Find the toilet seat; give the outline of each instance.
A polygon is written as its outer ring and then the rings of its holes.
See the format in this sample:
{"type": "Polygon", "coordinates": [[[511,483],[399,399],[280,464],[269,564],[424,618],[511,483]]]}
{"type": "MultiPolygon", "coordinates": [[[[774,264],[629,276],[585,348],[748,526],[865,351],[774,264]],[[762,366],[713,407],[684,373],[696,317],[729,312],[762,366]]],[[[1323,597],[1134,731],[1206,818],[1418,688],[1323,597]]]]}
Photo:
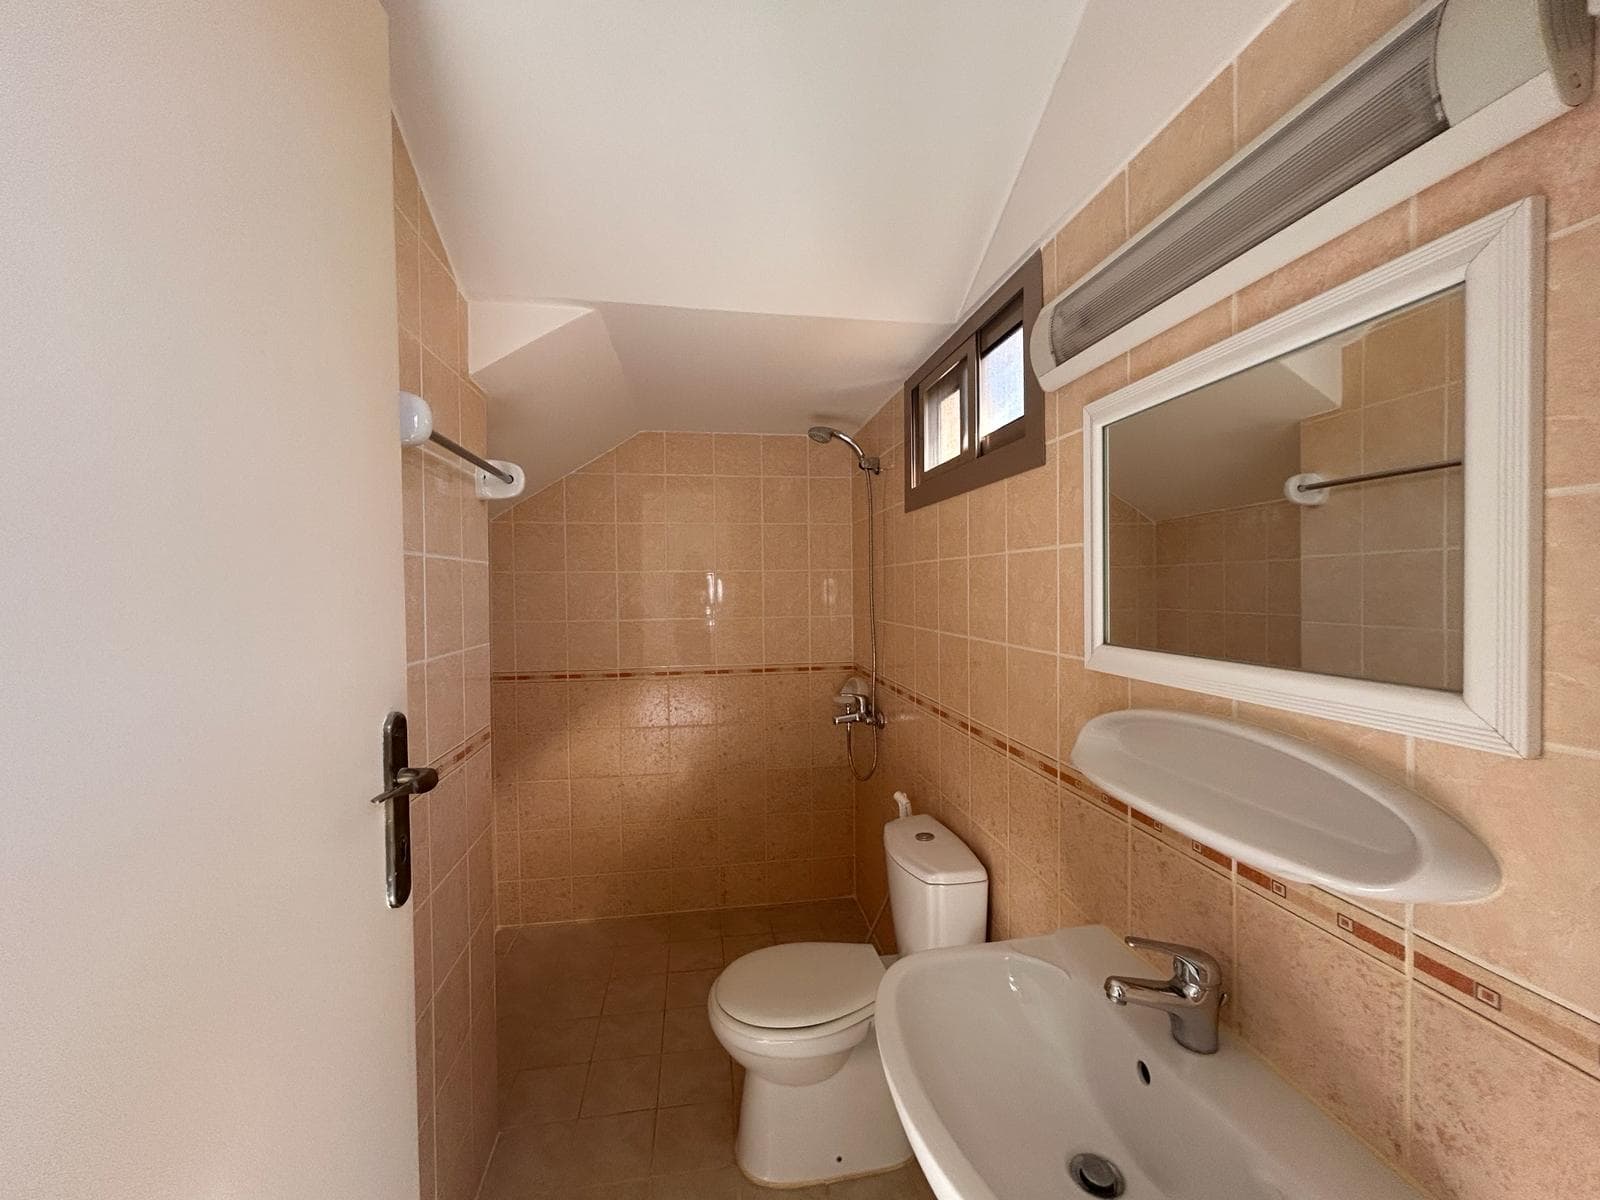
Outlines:
{"type": "Polygon", "coordinates": [[[870,1004],[864,1008],[818,1025],[800,1028],[772,1029],[746,1024],[730,1016],[718,1006],[710,1016],[713,1029],[731,1053],[737,1048],[778,1059],[802,1059],[819,1058],[849,1050],[864,1038],[871,1026],[875,1008],[870,1004]]]}
{"type": "Polygon", "coordinates": [[[713,987],[713,997],[724,1014],[735,1023],[755,1029],[798,1035],[870,1010],[885,970],[874,948],[869,944],[806,942],[766,947],[742,956],[724,970],[713,987]]]}

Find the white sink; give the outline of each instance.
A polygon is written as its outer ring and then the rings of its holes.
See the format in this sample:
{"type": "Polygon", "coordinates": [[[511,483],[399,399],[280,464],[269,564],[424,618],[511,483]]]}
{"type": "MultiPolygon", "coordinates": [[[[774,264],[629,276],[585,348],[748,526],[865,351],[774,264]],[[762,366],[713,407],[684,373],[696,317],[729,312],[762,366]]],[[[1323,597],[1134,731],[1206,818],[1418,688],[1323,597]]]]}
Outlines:
{"type": "Polygon", "coordinates": [[[917,1157],[939,1200],[1070,1200],[1090,1194],[1070,1177],[1067,1163],[1082,1151],[1105,1156],[1122,1172],[1126,1200],[1419,1200],[1419,1194],[1224,1031],[1219,1053],[1199,1056],[1174,1043],[1167,1015],[1151,1009],[1114,1007],[1102,993],[1106,975],[1157,975],[1106,928],[1071,928],[1043,937],[921,953],[897,961],[880,985],[876,1007],[877,1036],[891,1092],[917,1157]]]}

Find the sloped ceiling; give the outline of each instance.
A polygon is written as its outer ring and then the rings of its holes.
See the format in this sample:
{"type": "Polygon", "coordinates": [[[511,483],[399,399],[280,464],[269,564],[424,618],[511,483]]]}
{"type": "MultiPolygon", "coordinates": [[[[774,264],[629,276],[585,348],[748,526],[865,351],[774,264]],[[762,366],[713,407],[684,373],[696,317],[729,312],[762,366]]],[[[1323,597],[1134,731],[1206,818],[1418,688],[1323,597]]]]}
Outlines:
{"type": "Polygon", "coordinates": [[[395,109],[470,311],[473,376],[490,396],[490,454],[522,463],[535,488],[641,428],[796,432],[819,420],[853,426],[868,416],[969,308],[1246,42],[1280,0],[868,0],[836,4],[771,0],[473,0],[388,0],[395,109]]]}
{"type": "Polygon", "coordinates": [[[1340,346],[1328,344],[1258,365],[1112,424],[1108,436],[1109,489],[1152,520],[1162,521],[1282,498],[1285,482],[1300,471],[1300,421],[1338,409],[1342,395],[1340,346]]]}

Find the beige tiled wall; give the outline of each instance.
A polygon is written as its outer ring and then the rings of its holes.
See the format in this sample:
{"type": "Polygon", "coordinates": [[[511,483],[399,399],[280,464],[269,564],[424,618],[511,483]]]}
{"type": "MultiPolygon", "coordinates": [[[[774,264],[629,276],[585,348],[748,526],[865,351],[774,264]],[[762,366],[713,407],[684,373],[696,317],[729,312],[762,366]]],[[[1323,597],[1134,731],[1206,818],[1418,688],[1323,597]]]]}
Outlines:
{"type": "MultiPolygon", "coordinates": [[[[1453,470],[1336,488],[1322,505],[1300,509],[1304,557],[1301,567],[1303,665],[1310,670],[1437,688],[1461,688],[1462,474],[1453,470]]],[[[1464,314],[1459,289],[1379,323],[1343,349],[1343,398],[1337,411],[1305,421],[1301,428],[1301,469],[1332,477],[1442,461],[1462,454],[1464,314]]]]}
{"type": "Polygon", "coordinates": [[[646,432],[635,437],[495,518],[490,532],[496,767],[496,876],[501,924],[530,923],[849,895],[853,887],[853,794],[832,701],[853,657],[849,453],[794,437],[646,432]]]}
{"type": "MultiPolygon", "coordinates": [[[[1461,686],[1461,473],[1445,472],[1336,488],[1321,506],[1301,506],[1280,500],[1154,522],[1113,495],[1110,540],[1110,639],[1118,644],[1439,688],[1461,686]]],[[[1332,477],[1442,461],[1462,454],[1462,304],[1457,290],[1377,323],[1342,347],[1343,391],[1339,408],[1301,423],[1299,469],[1332,477]]]]}
{"type": "MultiPolygon", "coordinates": [[[[490,796],[487,510],[473,495],[471,475],[457,460],[431,447],[402,450],[408,703],[411,760],[435,765],[442,777],[435,791],[412,801],[413,885],[411,908],[414,935],[421,1196],[465,1200],[474,1195],[495,1140],[496,1113],[492,847],[490,796]]],[[[395,242],[401,388],[423,395],[433,411],[436,428],[482,454],[485,440],[484,398],[465,376],[465,307],[398,129],[394,135],[395,242]]]]}
{"type": "MultiPolygon", "coordinates": [[[[991,870],[994,936],[1023,935],[1083,921],[1212,947],[1229,971],[1229,1023],[1298,1085],[1438,1200],[1591,1193],[1600,1175],[1600,955],[1594,863],[1600,859],[1600,571],[1600,394],[1593,351],[1600,325],[1600,104],[1592,102],[1049,396],[1047,466],[908,515],[902,508],[901,400],[894,397],[861,433],[870,450],[885,455],[888,509],[882,520],[886,669],[895,686],[883,769],[857,791],[858,895],[869,918],[880,914],[886,896],[879,835],[898,787],[969,841],[991,870]],[[1525,762],[1086,672],[1081,659],[1082,405],[1526,194],[1548,197],[1545,591],[1545,757],[1525,762]],[[1178,837],[1079,783],[1061,768],[1085,719],[1132,704],[1224,713],[1318,742],[1411,785],[1475,828],[1501,859],[1506,884],[1492,900],[1469,906],[1362,905],[1281,881],[1178,837]]],[[[1067,286],[1408,9],[1409,4],[1295,1],[1218,79],[1061,231],[1046,250],[1046,294],[1067,286]]],[[[865,525],[857,507],[857,593],[863,591],[865,525]]]]}
{"type": "Polygon", "coordinates": [[[1300,666],[1300,508],[1283,500],[1159,521],[1155,526],[1155,647],[1167,651],[1290,667],[1300,666]]]}
{"type": "Polygon", "coordinates": [[[1109,639],[1119,645],[1154,649],[1157,643],[1157,586],[1156,523],[1147,515],[1112,492],[1109,508],[1110,529],[1107,544],[1109,562],[1108,619],[1109,639]]]}

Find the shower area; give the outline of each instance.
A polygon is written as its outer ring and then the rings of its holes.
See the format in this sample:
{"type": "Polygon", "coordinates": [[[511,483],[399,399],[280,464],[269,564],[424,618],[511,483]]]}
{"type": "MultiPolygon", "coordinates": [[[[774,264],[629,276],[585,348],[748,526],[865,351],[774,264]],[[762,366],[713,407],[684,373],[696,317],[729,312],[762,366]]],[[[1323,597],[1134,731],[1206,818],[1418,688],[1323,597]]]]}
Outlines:
{"type": "Polygon", "coordinates": [[[829,899],[854,894],[856,860],[855,781],[872,775],[880,737],[874,590],[868,570],[870,512],[881,500],[880,465],[844,432],[821,426],[791,435],[639,432],[557,481],[501,507],[489,523],[496,918],[501,926],[829,899]]]}

